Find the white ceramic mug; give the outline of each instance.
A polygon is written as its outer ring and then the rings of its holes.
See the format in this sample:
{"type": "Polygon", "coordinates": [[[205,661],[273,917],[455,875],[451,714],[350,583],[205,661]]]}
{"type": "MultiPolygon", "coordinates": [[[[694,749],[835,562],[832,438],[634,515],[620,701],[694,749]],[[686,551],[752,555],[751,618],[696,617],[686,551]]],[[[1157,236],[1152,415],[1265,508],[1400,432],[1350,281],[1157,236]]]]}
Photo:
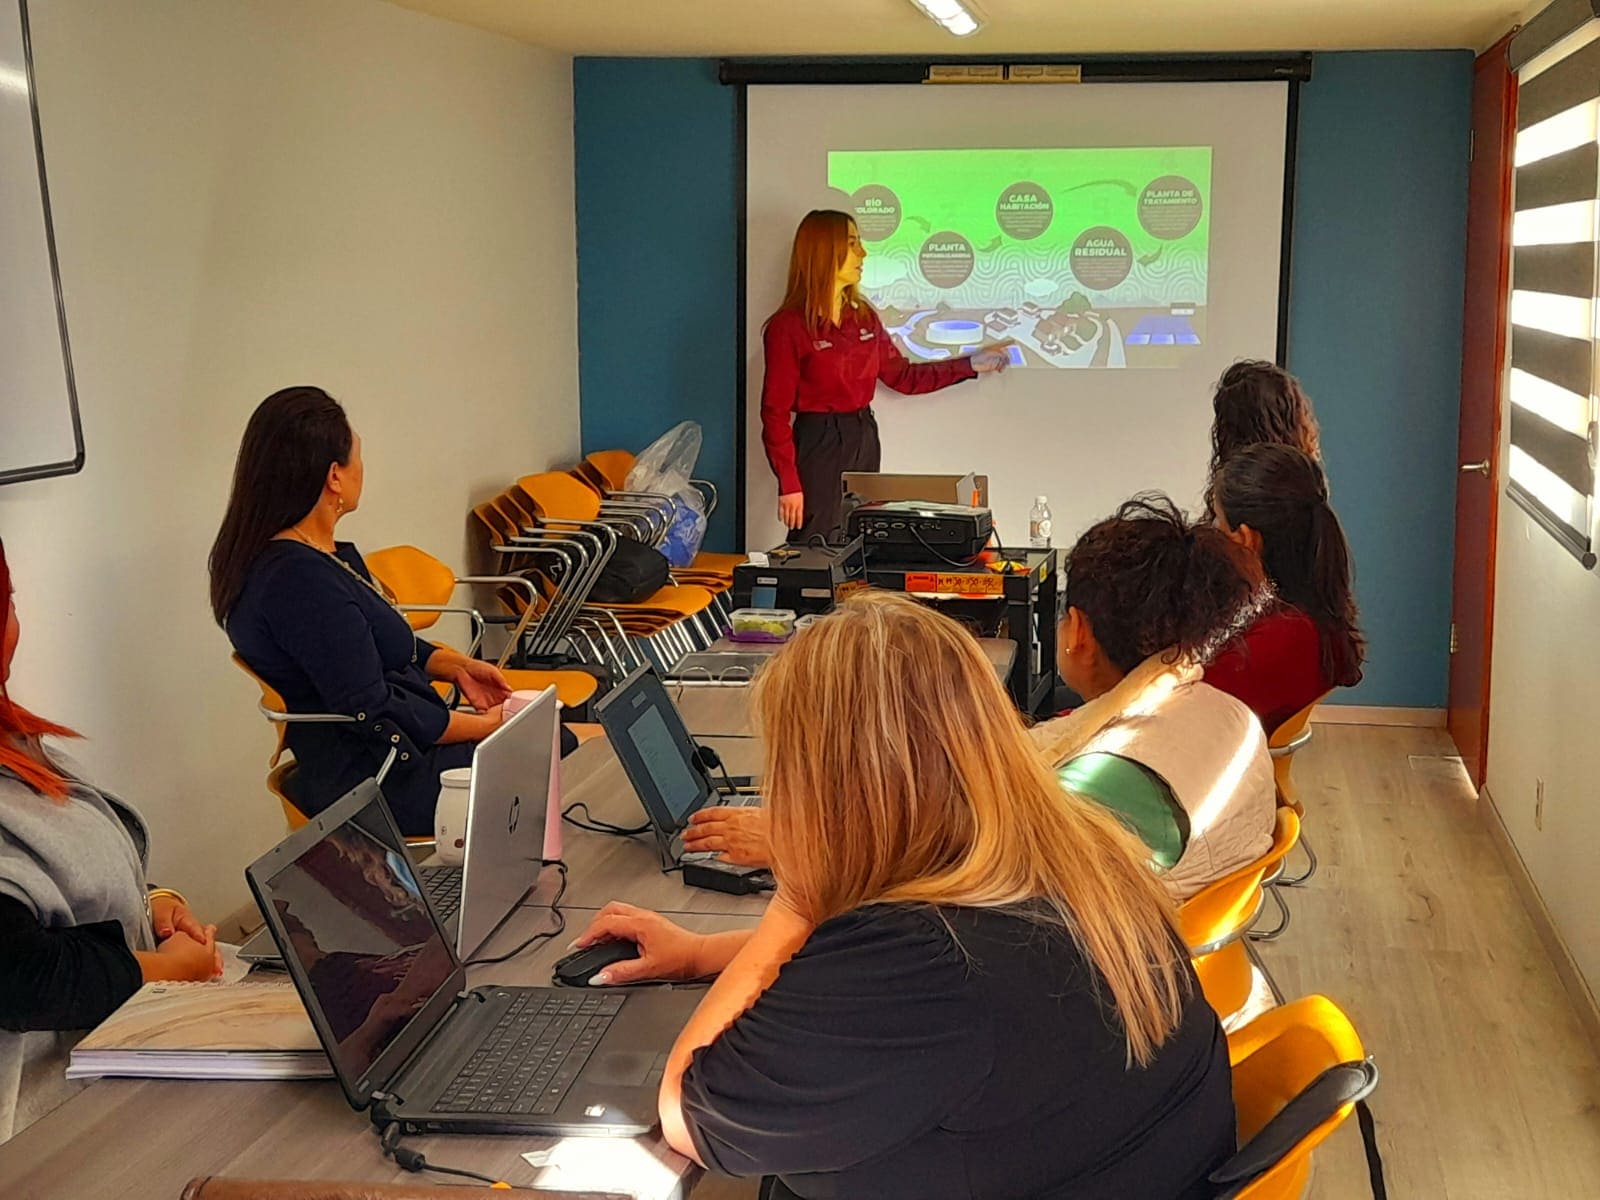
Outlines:
{"type": "Polygon", "coordinates": [[[442,771],[440,777],[440,785],[434,820],[436,842],[435,851],[439,863],[450,866],[460,866],[464,861],[464,843],[468,813],[469,792],[472,770],[469,766],[442,771]]]}

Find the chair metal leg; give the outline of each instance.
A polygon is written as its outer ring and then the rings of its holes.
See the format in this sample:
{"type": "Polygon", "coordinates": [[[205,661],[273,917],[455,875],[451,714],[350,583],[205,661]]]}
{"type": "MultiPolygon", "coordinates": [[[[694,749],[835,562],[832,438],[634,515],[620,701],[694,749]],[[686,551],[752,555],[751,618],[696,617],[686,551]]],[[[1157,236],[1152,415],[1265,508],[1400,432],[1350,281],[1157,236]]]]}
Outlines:
{"type": "Polygon", "coordinates": [[[1251,929],[1247,936],[1252,941],[1273,941],[1282,936],[1290,925],[1292,914],[1284,898],[1279,892],[1276,886],[1268,886],[1263,889],[1265,895],[1271,899],[1280,913],[1280,919],[1275,926],[1267,930],[1251,929]]]}
{"type": "Polygon", "coordinates": [[[1304,871],[1297,875],[1282,875],[1277,882],[1278,886],[1289,887],[1298,887],[1303,885],[1316,875],[1319,865],[1319,861],[1313,846],[1303,829],[1297,843],[1304,850],[1308,864],[1304,871]]]}
{"type": "Polygon", "coordinates": [[[1283,993],[1272,974],[1248,937],[1244,943],[1246,953],[1252,964],[1267,983],[1276,1003],[1280,1005],[1285,1002],[1283,993]]]}

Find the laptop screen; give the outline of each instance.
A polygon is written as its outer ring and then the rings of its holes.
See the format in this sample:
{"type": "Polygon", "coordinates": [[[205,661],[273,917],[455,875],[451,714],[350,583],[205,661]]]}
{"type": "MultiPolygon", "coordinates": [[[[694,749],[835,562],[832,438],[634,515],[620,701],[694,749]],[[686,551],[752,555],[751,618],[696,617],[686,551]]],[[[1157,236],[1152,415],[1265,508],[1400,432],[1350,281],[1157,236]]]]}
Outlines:
{"type": "Polygon", "coordinates": [[[694,744],[660,680],[645,668],[631,677],[596,709],[609,739],[650,817],[668,835],[683,828],[690,814],[702,806],[710,796],[709,784],[693,761],[694,744]]]}
{"type": "Polygon", "coordinates": [[[286,956],[292,955],[305,986],[301,996],[331,1037],[330,1058],[343,1080],[351,1084],[363,1078],[419,1012],[456,973],[456,961],[425,902],[407,854],[396,844],[377,789],[372,787],[368,801],[261,883],[262,903],[271,907],[286,956]]]}

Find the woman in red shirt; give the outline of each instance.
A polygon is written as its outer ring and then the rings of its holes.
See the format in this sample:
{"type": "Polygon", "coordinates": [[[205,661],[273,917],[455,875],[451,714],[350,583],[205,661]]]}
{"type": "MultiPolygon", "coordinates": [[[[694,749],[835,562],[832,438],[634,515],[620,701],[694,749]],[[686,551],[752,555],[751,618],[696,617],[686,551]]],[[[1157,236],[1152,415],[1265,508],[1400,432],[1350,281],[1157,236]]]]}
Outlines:
{"type": "Polygon", "coordinates": [[[878,431],[870,406],[878,381],[903,394],[928,393],[974,377],[978,373],[1003,370],[1009,361],[1002,342],[970,356],[920,364],[910,363],[896,347],[871,306],[858,292],[866,252],[853,218],[839,211],[815,210],[802,219],[795,236],[784,300],[765,326],[763,336],[765,370],[761,406],[764,447],[779,484],[779,516],[797,543],[836,532],[841,521],[841,474],[879,471],[881,454],[878,431]]]}
{"type": "Polygon", "coordinates": [[[1239,699],[1257,713],[1267,734],[1335,687],[1359,683],[1365,647],[1352,588],[1349,550],[1342,528],[1328,501],[1327,485],[1321,467],[1303,451],[1287,445],[1258,444],[1234,452],[1213,478],[1211,487],[1216,525],[1258,557],[1277,592],[1278,602],[1206,668],[1205,681],[1239,699]]]}

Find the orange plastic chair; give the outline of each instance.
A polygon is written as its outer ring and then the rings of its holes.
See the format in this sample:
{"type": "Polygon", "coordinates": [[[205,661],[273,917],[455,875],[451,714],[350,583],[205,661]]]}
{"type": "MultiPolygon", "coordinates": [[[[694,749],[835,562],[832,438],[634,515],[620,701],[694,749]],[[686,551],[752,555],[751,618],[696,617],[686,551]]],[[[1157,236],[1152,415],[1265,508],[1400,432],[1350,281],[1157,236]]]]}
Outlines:
{"type": "MultiPolygon", "coordinates": [[[[1247,940],[1271,890],[1266,884],[1299,839],[1299,819],[1291,808],[1278,808],[1272,845],[1260,859],[1217,880],[1179,906],[1178,927],[1194,961],[1204,994],[1220,1017],[1239,1011],[1253,988],[1253,968],[1261,966],[1249,953],[1247,940]]],[[[1269,936],[1278,936],[1288,927],[1289,915],[1280,898],[1273,896],[1281,908],[1280,924],[1269,936]]],[[[1262,971],[1271,984],[1271,977],[1262,966],[1262,971]]]]}
{"type": "MultiPolygon", "coordinates": [[[[280,693],[255,672],[238,653],[231,655],[232,662],[257,685],[261,693],[258,709],[274,727],[276,743],[270,759],[266,786],[282,806],[288,827],[291,831],[305,824],[309,817],[290,799],[288,782],[297,768],[293,757],[282,761],[286,748],[287,725],[298,723],[355,723],[355,718],[345,714],[321,713],[291,713],[280,693]]],[[[377,774],[380,782],[397,756],[392,752],[377,774]]],[[[408,844],[420,845],[432,844],[432,838],[407,838],[408,844]]],[[[399,752],[399,759],[409,758],[409,752],[399,752]]]]}
{"type": "MultiPolygon", "coordinates": [[[[440,560],[413,546],[396,546],[375,551],[365,556],[370,573],[389,591],[413,628],[420,631],[430,628],[444,612],[468,615],[474,623],[474,639],[468,653],[476,653],[484,624],[481,613],[472,608],[447,603],[458,587],[466,584],[515,585],[523,581],[507,576],[458,576],[440,560]]],[[[598,686],[596,678],[586,672],[573,670],[509,670],[504,672],[511,689],[540,691],[554,684],[562,706],[577,709],[593,698],[598,686]]]]}
{"type": "MultiPolygon", "coordinates": [[[[517,487],[531,504],[538,517],[559,527],[563,525],[592,526],[599,524],[599,499],[594,492],[572,476],[561,472],[546,472],[522,477],[517,482],[517,487]]],[[[613,612],[663,617],[669,623],[694,619],[711,607],[714,596],[704,587],[668,584],[641,602],[633,604],[601,604],[596,606],[613,612]]]]}
{"type": "MultiPolygon", "coordinates": [[[[1210,1177],[1226,1187],[1218,1196],[1227,1200],[1299,1200],[1309,1181],[1312,1153],[1377,1085],[1378,1074],[1349,1018],[1328,998],[1313,994],[1265,1013],[1228,1037],[1240,1153],[1210,1177]],[[1308,1096],[1293,1114],[1284,1111],[1319,1078],[1336,1067],[1346,1073],[1344,1100],[1330,1099],[1317,1104],[1308,1096]],[[1276,1152],[1250,1144],[1265,1131],[1272,1144],[1292,1139],[1287,1148],[1276,1152]],[[1268,1131],[1268,1127],[1281,1116],[1288,1126],[1268,1131]]],[[[1368,1144],[1369,1169],[1381,1177],[1381,1160],[1372,1141],[1368,1144]]]]}
{"type": "MultiPolygon", "coordinates": [[[[606,450],[590,453],[571,473],[601,494],[625,489],[627,476],[635,461],[635,456],[626,450],[606,450]]],[[[746,560],[744,555],[701,551],[688,568],[674,568],[674,577],[683,582],[700,584],[718,593],[731,589],[734,568],[746,560]]],[[[715,507],[715,490],[707,481],[691,480],[705,495],[709,489],[707,515],[715,507]]]]}
{"type": "MultiPolygon", "coordinates": [[[[1285,721],[1269,735],[1269,744],[1280,803],[1292,807],[1303,820],[1305,811],[1291,778],[1292,763],[1295,753],[1311,741],[1313,732],[1309,724],[1314,711],[1330,694],[1331,690],[1285,721]]],[[[1319,866],[1318,858],[1309,839],[1302,834],[1301,845],[1309,865],[1301,872],[1294,875],[1283,874],[1277,882],[1283,887],[1300,887],[1315,875],[1319,866]]]]}

